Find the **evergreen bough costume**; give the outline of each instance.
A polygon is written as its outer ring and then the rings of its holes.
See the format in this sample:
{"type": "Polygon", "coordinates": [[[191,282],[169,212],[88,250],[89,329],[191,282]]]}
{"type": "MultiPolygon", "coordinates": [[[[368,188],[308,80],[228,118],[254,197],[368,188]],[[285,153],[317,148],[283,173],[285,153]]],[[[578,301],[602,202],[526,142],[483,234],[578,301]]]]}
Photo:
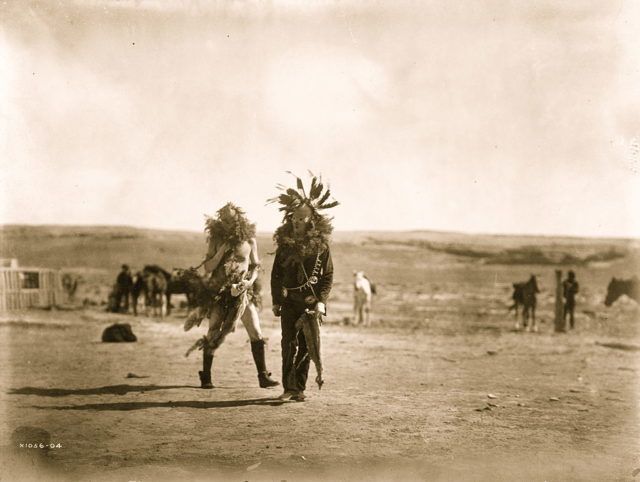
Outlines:
{"type": "MultiPolygon", "coordinates": [[[[202,388],[213,388],[211,377],[211,368],[214,352],[222,343],[227,335],[235,330],[235,325],[251,304],[255,306],[251,320],[252,324],[251,329],[245,324],[251,338],[251,349],[258,372],[259,383],[261,387],[265,388],[277,385],[270,377],[265,361],[265,343],[260,332],[257,309],[261,304],[257,276],[260,266],[257,260],[257,247],[255,243],[255,224],[250,223],[241,209],[229,202],[218,211],[216,218],[206,217],[205,230],[208,236],[209,251],[201,266],[214,259],[214,265],[209,278],[202,280],[197,291],[196,300],[197,308],[190,313],[184,327],[185,331],[200,323],[206,317],[210,318],[210,325],[207,335],[196,341],[187,351],[186,356],[197,348],[203,350],[203,370],[199,372],[202,388]],[[244,245],[245,250],[249,247],[249,254],[245,256],[238,255],[244,245]],[[239,269],[244,263],[249,263],[247,270],[239,269]],[[248,286],[243,284],[246,280],[255,281],[248,286]]],[[[192,280],[198,275],[193,268],[182,274],[192,280]]]]}

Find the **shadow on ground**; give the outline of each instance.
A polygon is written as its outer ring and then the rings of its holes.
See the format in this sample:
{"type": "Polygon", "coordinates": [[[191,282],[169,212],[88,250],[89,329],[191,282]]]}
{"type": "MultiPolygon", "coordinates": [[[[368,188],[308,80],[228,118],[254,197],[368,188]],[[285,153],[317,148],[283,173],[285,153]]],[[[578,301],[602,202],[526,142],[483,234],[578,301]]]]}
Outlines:
{"type": "Polygon", "coordinates": [[[98,395],[111,394],[124,395],[131,392],[143,392],[161,390],[187,388],[196,388],[195,386],[183,385],[171,385],[167,386],[147,385],[131,385],[124,384],[120,385],[106,386],[96,388],[76,389],[47,388],[31,387],[26,387],[10,390],[7,394],[14,395],[32,395],[50,397],[58,397],[76,395],[98,395]]]}
{"type": "Polygon", "coordinates": [[[283,401],[276,398],[262,398],[260,399],[232,400],[224,401],[179,401],[157,402],[132,402],[91,404],[64,406],[33,406],[33,408],[42,409],[65,410],[127,411],[154,408],[191,408],[202,409],[221,408],[238,407],[252,405],[277,406],[294,402],[283,401]]]}

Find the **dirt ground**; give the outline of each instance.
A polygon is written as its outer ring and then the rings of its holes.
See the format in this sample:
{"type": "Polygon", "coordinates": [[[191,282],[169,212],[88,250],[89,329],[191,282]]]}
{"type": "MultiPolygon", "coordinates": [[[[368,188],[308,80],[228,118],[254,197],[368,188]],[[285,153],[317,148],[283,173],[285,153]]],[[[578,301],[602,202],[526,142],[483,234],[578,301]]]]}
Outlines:
{"type": "MultiPolygon", "coordinates": [[[[74,303],[66,310],[0,314],[0,453],[2,460],[1,480],[48,480],[141,481],[188,480],[275,481],[356,480],[531,481],[640,480],[639,373],[640,319],[638,305],[624,296],[609,309],[602,304],[610,277],[628,277],[639,271],[638,245],[627,241],[465,236],[442,233],[404,233],[400,244],[397,233],[342,234],[333,243],[335,270],[327,320],[322,329],[325,386],[318,392],[313,366],[305,403],[281,403],[274,399],[282,390],[259,388],[246,333],[241,325],[225,342],[214,362],[215,390],[200,390],[197,372],[201,364],[200,351],[185,359],[185,350],[204,333],[204,326],[186,333],[181,329],[186,313],[180,308],[165,320],[105,313],[104,304],[121,262],[130,260],[136,270],[148,262],[167,267],[196,265],[202,257],[203,235],[113,228],[19,228],[5,230],[5,257],[18,257],[22,265],[60,268],[83,277],[74,303]],[[521,245],[538,247],[552,258],[568,253],[583,257],[620,250],[626,257],[585,263],[575,267],[580,284],[574,332],[553,333],[555,265],[499,265],[469,256],[468,249],[503,251],[521,245]],[[538,333],[515,332],[513,314],[507,314],[513,282],[526,280],[534,272],[538,277],[538,333]],[[364,270],[378,286],[370,328],[350,325],[352,270],[364,270]],[[131,323],[139,342],[108,345],[99,341],[104,328],[117,321],[131,323]],[[52,449],[28,448],[30,442],[54,444],[52,449]],[[414,235],[416,246],[404,242],[414,235]]],[[[267,284],[261,325],[269,340],[267,362],[277,380],[281,375],[279,322],[271,315],[267,284]]],[[[267,280],[273,258],[270,236],[263,236],[261,257],[267,280]]]]}
{"type": "MultiPolygon", "coordinates": [[[[0,480],[251,480],[633,480],[640,465],[638,402],[639,351],[612,348],[599,344],[617,342],[630,349],[638,345],[637,305],[626,299],[606,312],[604,307],[578,311],[578,329],[568,334],[553,334],[549,311],[541,310],[540,333],[513,332],[513,319],[505,314],[504,302],[489,304],[479,294],[463,299],[444,294],[439,297],[412,294],[414,324],[399,328],[382,321],[408,317],[397,308],[405,305],[401,291],[385,290],[371,329],[348,325],[347,290],[337,291],[334,312],[322,329],[326,382],[321,392],[310,382],[306,403],[274,401],[280,389],[259,389],[246,334],[241,324],[220,349],[214,363],[215,390],[198,389],[199,351],[186,358],[183,354],[204,328],[182,332],[183,312],[162,320],[105,313],[95,310],[33,311],[3,316],[0,326],[3,473],[0,480]],[[110,344],[99,342],[102,329],[117,320],[131,323],[139,342],[110,344]],[[47,437],[55,449],[19,448],[19,441],[47,437]]],[[[262,327],[269,340],[267,362],[275,377],[280,377],[279,325],[266,309],[262,327]]],[[[316,376],[312,365],[310,381],[316,376]]]]}

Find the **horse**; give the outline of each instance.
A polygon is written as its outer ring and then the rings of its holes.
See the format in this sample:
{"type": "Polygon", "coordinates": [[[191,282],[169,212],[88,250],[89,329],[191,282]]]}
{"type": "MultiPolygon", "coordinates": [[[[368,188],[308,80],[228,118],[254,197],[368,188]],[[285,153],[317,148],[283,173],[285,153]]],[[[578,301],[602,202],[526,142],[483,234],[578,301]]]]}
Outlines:
{"type": "Polygon", "coordinates": [[[169,283],[170,285],[172,275],[167,271],[161,267],[157,265],[145,265],[142,271],[146,278],[149,274],[156,276],[161,276],[164,278],[166,286],[163,296],[163,298],[166,297],[167,315],[170,314],[170,309],[171,307],[170,302],[169,283]]]}
{"type": "Polygon", "coordinates": [[[167,315],[171,314],[171,294],[184,294],[186,295],[189,308],[193,308],[195,305],[195,286],[182,276],[185,270],[175,269],[170,273],[157,265],[146,265],[142,271],[163,275],[167,283],[166,295],[167,315]]]}
{"type": "Polygon", "coordinates": [[[640,304],[640,280],[635,276],[627,280],[613,278],[608,285],[606,297],[604,303],[607,307],[611,306],[618,298],[624,294],[633,299],[640,304]]]}
{"type": "Polygon", "coordinates": [[[356,324],[364,324],[364,326],[370,326],[370,312],[372,296],[375,292],[375,287],[362,271],[354,271],[354,319],[356,324]]]}
{"type": "Polygon", "coordinates": [[[144,295],[143,300],[144,298],[146,302],[146,285],[142,271],[138,271],[133,278],[133,283],[131,295],[132,295],[132,300],[133,310],[134,316],[137,316],[138,298],[139,300],[140,295],[144,295]]]}
{"type": "Polygon", "coordinates": [[[162,273],[143,270],[143,278],[145,285],[145,303],[147,308],[152,307],[153,316],[157,316],[158,307],[161,318],[164,314],[163,306],[167,291],[168,283],[166,278],[162,273]]]}
{"type": "Polygon", "coordinates": [[[508,311],[515,309],[516,322],[515,327],[516,331],[520,329],[520,325],[518,317],[518,307],[521,306],[523,307],[522,315],[523,327],[528,330],[529,328],[529,315],[531,315],[532,322],[531,327],[532,331],[536,332],[537,330],[535,315],[535,310],[537,302],[535,294],[540,292],[538,288],[536,276],[532,274],[530,278],[527,282],[515,283],[513,284],[514,292],[513,290],[512,298],[514,302],[512,306],[509,307],[508,311]]]}
{"type": "Polygon", "coordinates": [[[167,292],[167,301],[168,311],[171,307],[170,300],[172,294],[183,294],[186,296],[188,309],[192,309],[197,305],[196,296],[202,280],[196,278],[200,278],[195,270],[187,270],[174,268],[169,276],[167,292]]]}
{"type": "MultiPolygon", "coordinates": [[[[170,273],[157,265],[146,265],[143,270],[138,272],[134,277],[134,284],[132,290],[132,294],[134,309],[134,315],[137,314],[137,301],[141,294],[145,294],[145,302],[147,294],[145,278],[148,274],[159,275],[163,276],[167,285],[165,293],[166,301],[166,314],[169,315],[172,307],[171,302],[171,294],[186,294],[189,309],[194,308],[197,304],[197,294],[202,282],[201,280],[196,280],[190,270],[179,269],[175,269],[170,273]]],[[[199,277],[196,272],[195,277],[199,277]]]]}
{"type": "MultiPolygon", "coordinates": [[[[167,277],[168,273],[161,268],[155,265],[146,265],[143,269],[135,274],[132,290],[132,300],[134,316],[137,316],[138,299],[142,294],[147,311],[151,307],[155,316],[157,312],[157,308],[160,308],[160,316],[163,316],[163,308],[165,296],[168,301],[167,292],[168,282],[167,277]]],[[[167,301],[167,314],[169,314],[167,301]]]]}

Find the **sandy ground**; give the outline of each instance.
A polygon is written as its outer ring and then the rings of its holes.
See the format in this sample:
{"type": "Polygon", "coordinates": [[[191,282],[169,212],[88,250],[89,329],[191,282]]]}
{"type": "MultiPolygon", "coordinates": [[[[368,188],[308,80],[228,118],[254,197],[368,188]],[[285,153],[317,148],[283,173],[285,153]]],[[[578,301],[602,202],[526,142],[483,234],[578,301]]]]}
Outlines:
{"type": "MultiPolygon", "coordinates": [[[[274,400],[280,389],[259,389],[246,333],[241,324],[219,351],[214,363],[215,390],[198,389],[199,351],[186,358],[183,353],[204,328],[182,332],[183,313],[162,320],[109,314],[98,311],[34,311],[4,316],[0,323],[3,473],[0,480],[252,480],[635,480],[634,471],[640,467],[638,401],[639,351],[615,349],[597,343],[614,342],[638,346],[637,309],[631,301],[603,315],[589,311],[578,315],[579,328],[570,334],[554,334],[548,320],[538,333],[514,333],[511,320],[500,310],[466,315],[459,309],[447,316],[445,295],[439,314],[409,328],[400,329],[378,323],[367,329],[334,322],[323,325],[325,384],[321,391],[310,384],[306,403],[281,403],[274,400]],[[102,330],[114,321],[129,321],[140,340],[136,343],[107,344],[99,342],[102,330]],[[25,431],[34,439],[50,436],[53,449],[21,448],[16,435],[25,431]],[[130,373],[145,378],[126,378],[130,373]]],[[[267,362],[275,377],[280,377],[279,324],[264,312],[263,329],[269,340],[267,362]]],[[[316,376],[312,365],[310,381],[316,376]]]]}

